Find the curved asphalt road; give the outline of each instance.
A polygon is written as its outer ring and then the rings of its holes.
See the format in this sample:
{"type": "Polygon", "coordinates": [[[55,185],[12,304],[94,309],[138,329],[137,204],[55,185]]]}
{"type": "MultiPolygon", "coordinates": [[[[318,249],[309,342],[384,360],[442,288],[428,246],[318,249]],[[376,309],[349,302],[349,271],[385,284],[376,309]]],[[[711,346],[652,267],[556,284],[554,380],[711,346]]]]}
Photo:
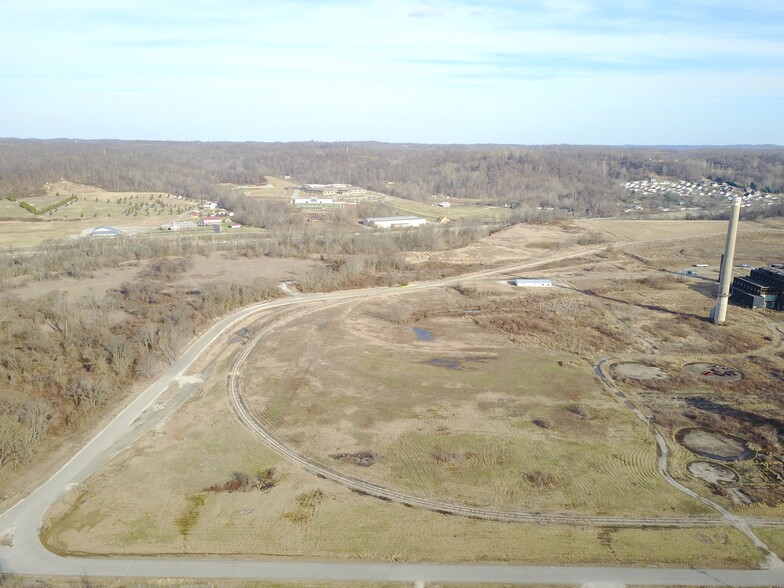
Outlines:
{"type": "MultiPolygon", "coordinates": [[[[220,335],[240,321],[257,312],[297,304],[394,294],[393,290],[380,288],[357,291],[306,296],[254,305],[222,319],[195,341],[159,379],[137,397],[45,483],[0,516],[0,572],[35,575],[205,578],[364,581],[498,582],[515,583],[599,583],[667,585],[707,585],[760,586],[784,585],[784,570],[724,570],[485,565],[330,562],[279,562],[240,560],[201,559],[85,558],[61,557],[45,549],[39,540],[39,532],[45,512],[69,489],[87,479],[114,456],[132,443],[188,398],[188,392],[179,394],[161,410],[153,410],[152,405],[220,335]]],[[[399,293],[534,267],[538,264],[588,254],[590,250],[533,263],[486,271],[450,279],[413,285],[399,293]]]]}

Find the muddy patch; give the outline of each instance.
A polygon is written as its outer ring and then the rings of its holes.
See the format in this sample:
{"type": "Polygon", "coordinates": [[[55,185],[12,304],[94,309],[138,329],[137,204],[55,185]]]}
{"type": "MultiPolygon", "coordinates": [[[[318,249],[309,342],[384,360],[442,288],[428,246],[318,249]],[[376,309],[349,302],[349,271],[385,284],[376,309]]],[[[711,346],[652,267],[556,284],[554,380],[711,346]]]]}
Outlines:
{"type": "Polygon", "coordinates": [[[627,362],[623,363],[618,363],[612,366],[612,372],[614,377],[619,377],[640,380],[658,380],[665,379],[667,375],[664,371],[657,367],[642,363],[634,362],[627,362]]]}
{"type": "Polygon", "coordinates": [[[251,335],[251,331],[247,328],[242,328],[234,334],[234,336],[228,341],[230,344],[243,343],[247,342],[251,335]]]}
{"type": "Polygon", "coordinates": [[[295,501],[295,506],[293,510],[284,514],[283,518],[287,519],[293,523],[300,524],[306,524],[310,522],[316,514],[317,508],[326,497],[321,490],[316,489],[298,495],[295,501]]]}
{"type": "Polygon", "coordinates": [[[375,451],[361,451],[354,453],[341,453],[331,454],[330,457],[335,460],[361,467],[370,467],[379,461],[380,457],[375,451]]]}
{"type": "Polygon", "coordinates": [[[452,370],[457,370],[466,369],[466,364],[473,363],[485,363],[490,359],[486,357],[470,356],[464,357],[436,357],[429,359],[426,363],[434,367],[441,367],[452,370]]]}
{"type": "Polygon", "coordinates": [[[703,363],[693,363],[684,365],[684,369],[690,373],[699,377],[710,381],[725,382],[724,383],[738,381],[743,377],[741,372],[731,367],[717,364],[703,363]]]}
{"type": "Polygon", "coordinates": [[[690,474],[695,477],[711,484],[722,483],[728,483],[737,482],[739,478],[736,472],[730,468],[723,465],[705,461],[692,461],[686,467],[690,474]]]}
{"type": "Polygon", "coordinates": [[[416,336],[418,341],[433,341],[434,337],[433,333],[427,329],[420,327],[413,326],[412,329],[416,336]]]}
{"type": "Polygon", "coordinates": [[[700,456],[721,461],[738,461],[748,459],[754,455],[754,451],[749,448],[745,440],[723,432],[700,428],[687,428],[679,430],[675,438],[683,447],[700,456]]]}
{"type": "Polygon", "coordinates": [[[247,492],[253,490],[258,490],[263,491],[273,487],[276,482],[274,469],[268,469],[268,470],[251,474],[243,472],[234,472],[229,480],[222,484],[217,484],[205,489],[205,492],[222,493],[247,492]]]}

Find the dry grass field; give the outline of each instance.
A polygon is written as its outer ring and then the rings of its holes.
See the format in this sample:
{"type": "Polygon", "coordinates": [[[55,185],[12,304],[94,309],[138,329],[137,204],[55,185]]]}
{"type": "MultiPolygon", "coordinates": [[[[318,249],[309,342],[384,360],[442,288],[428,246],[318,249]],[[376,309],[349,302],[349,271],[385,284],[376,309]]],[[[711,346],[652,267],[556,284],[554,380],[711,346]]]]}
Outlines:
{"type": "MultiPolygon", "coordinates": [[[[629,220],[607,219],[578,220],[579,225],[590,228],[592,230],[603,232],[621,241],[643,241],[652,240],[656,241],[680,237],[687,238],[704,235],[721,234],[726,235],[727,221],[697,220],[686,221],[678,220],[629,220]]],[[[757,223],[742,222],[739,226],[739,232],[753,229],[757,223]]]]}
{"type": "MultiPolygon", "coordinates": [[[[229,281],[239,284],[250,284],[258,280],[281,281],[301,279],[320,265],[317,261],[297,258],[278,258],[266,257],[250,260],[221,252],[192,258],[192,265],[177,278],[178,285],[184,288],[196,288],[204,284],[229,281]]],[[[91,277],[75,278],[64,277],[57,279],[33,281],[23,276],[9,280],[9,288],[0,293],[0,300],[5,296],[17,296],[21,298],[38,297],[54,292],[66,292],[72,299],[84,296],[100,296],[124,282],[135,279],[140,272],[148,265],[147,261],[134,261],[117,268],[111,268],[94,271],[91,277]]]]}
{"type": "Polygon", "coordinates": [[[316,460],[347,473],[424,496],[435,496],[463,503],[529,511],[566,511],[596,514],[702,513],[702,507],[671,490],[655,473],[655,450],[645,428],[600,390],[588,362],[581,360],[571,342],[582,338],[584,351],[636,346],[622,331],[607,329],[605,334],[587,328],[565,340],[556,334],[581,314],[602,323],[601,309],[582,306],[578,294],[516,291],[501,297],[500,306],[515,304],[514,315],[531,315],[537,322],[541,306],[559,309],[562,322],[535,336],[515,337],[516,346],[503,331],[508,326],[502,317],[499,328],[480,314],[458,312],[474,303],[453,290],[406,297],[407,318],[375,303],[329,310],[288,325],[264,341],[242,379],[246,400],[274,433],[316,460]],[[370,467],[356,466],[357,455],[372,454],[370,467]]]}
{"type": "Polygon", "coordinates": [[[232,184],[223,184],[243,195],[255,198],[271,199],[282,200],[288,202],[293,196],[293,191],[291,188],[297,185],[296,183],[286,179],[270,176],[266,176],[267,183],[262,185],[248,185],[240,186],[232,184]]]}
{"type": "MultiPolygon", "coordinates": [[[[726,236],[722,235],[697,237],[681,243],[673,242],[654,244],[632,244],[624,246],[624,250],[632,255],[636,255],[648,265],[678,271],[683,268],[698,263],[707,263],[709,268],[694,268],[700,275],[717,279],[720,262],[726,236]]],[[[770,263],[780,262],[782,257],[781,244],[784,239],[784,229],[766,228],[764,229],[750,230],[738,236],[734,260],[736,265],[733,271],[736,275],[747,275],[748,271],[737,267],[737,264],[744,263],[756,267],[770,263]]]]}
{"type": "Polygon", "coordinates": [[[509,215],[509,209],[484,205],[477,205],[473,203],[467,203],[463,200],[457,200],[450,202],[451,206],[447,208],[438,207],[435,199],[432,203],[415,201],[396,197],[386,197],[385,202],[396,210],[398,214],[419,216],[433,220],[440,217],[446,217],[452,219],[477,218],[501,219],[509,215]]]}
{"type": "Polygon", "coordinates": [[[51,511],[43,536],[48,546],[58,552],[116,554],[222,554],[279,558],[365,559],[387,561],[501,562],[583,564],[683,565],[754,566],[759,555],[746,539],[730,528],[690,529],[613,529],[512,524],[475,520],[407,507],[350,492],[343,487],[311,475],[280,459],[237,423],[227,403],[221,372],[230,364],[223,361],[201,395],[181,408],[169,421],[113,461],[106,469],[72,492],[51,511]],[[267,475],[263,489],[241,487],[230,492],[231,482],[245,474],[251,478],[260,472],[267,475]]]}
{"type": "Polygon", "coordinates": [[[591,233],[577,226],[565,223],[556,225],[533,225],[519,224],[495,233],[476,242],[457,249],[434,253],[417,253],[410,257],[414,261],[418,260],[437,259],[445,263],[495,265],[519,263],[548,258],[555,254],[575,252],[595,247],[589,244],[591,233]]]}
{"type": "MultiPolygon", "coordinates": [[[[437,254],[446,261],[484,264],[523,262],[585,250],[586,255],[545,265],[535,275],[553,277],[555,288],[518,290],[498,278],[326,307],[296,319],[266,336],[242,369],[242,396],[265,427],[299,452],[338,471],[416,495],[506,510],[637,516],[712,514],[707,508],[665,484],[656,471],[656,448],[646,427],[600,385],[592,366],[602,356],[648,368],[608,373],[623,392],[652,419],[669,443],[671,474],[695,490],[745,516],[784,517],[781,487],[767,473],[781,454],[776,428],[784,421],[780,382],[784,381],[783,313],[754,312],[731,305],[726,326],[716,327],[705,319],[714,303],[715,276],[708,267],[692,280],[677,275],[681,268],[718,257],[727,223],[664,228],[680,238],[652,243],[614,243],[605,251],[579,240],[587,230],[571,226],[514,227],[457,251],[437,254]],[[730,464],[739,484],[710,484],[693,476],[687,466],[699,457],[678,443],[675,433],[689,426],[741,436],[759,456],[730,464]],[[684,367],[690,363],[722,364],[742,372],[742,379],[714,382],[684,367]],[[664,374],[655,380],[635,377],[648,372],[664,374]]],[[[646,565],[754,566],[759,553],[732,528],[637,529],[524,525],[475,520],[407,507],[361,495],[295,467],[275,454],[239,425],[226,400],[225,377],[234,343],[227,346],[203,393],[60,503],[49,518],[44,536],[50,548],[67,553],[140,554],[208,553],[287,558],[646,565]]],[[[738,241],[737,261],[762,264],[781,260],[782,227],[775,224],[746,226],[738,241]]],[[[781,530],[761,528],[758,534],[782,555],[784,540],[781,530]]],[[[642,239],[663,220],[627,228],[642,239]]],[[[197,281],[209,275],[206,267],[193,277],[197,281]]]]}

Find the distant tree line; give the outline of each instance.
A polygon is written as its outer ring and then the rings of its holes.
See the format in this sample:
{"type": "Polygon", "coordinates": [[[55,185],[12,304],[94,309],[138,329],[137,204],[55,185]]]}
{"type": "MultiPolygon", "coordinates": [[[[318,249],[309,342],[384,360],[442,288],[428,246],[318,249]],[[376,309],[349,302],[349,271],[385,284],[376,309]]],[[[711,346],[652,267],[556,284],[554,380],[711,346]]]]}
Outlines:
{"type": "Polygon", "coordinates": [[[461,146],[389,144],[369,142],[335,143],[222,143],[118,141],[48,141],[0,139],[0,195],[32,196],[42,193],[44,183],[62,178],[115,191],[123,190],[169,192],[196,198],[218,198],[227,194],[221,184],[262,184],[266,175],[289,176],[300,182],[345,182],[415,200],[426,200],[432,195],[475,198],[487,203],[563,209],[581,216],[614,214],[625,195],[623,182],[655,175],[670,176],[693,181],[706,177],[719,178],[738,186],[755,186],[762,191],[784,193],[784,149],[779,147],[733,147],[687,148],[475,145],[461,146]]]}

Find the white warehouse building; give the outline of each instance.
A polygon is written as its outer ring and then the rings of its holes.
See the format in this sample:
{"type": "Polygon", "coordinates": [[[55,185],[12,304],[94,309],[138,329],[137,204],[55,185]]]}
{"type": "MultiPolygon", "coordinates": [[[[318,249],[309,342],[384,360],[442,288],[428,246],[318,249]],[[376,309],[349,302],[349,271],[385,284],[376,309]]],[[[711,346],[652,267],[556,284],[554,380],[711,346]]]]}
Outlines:
{"type": "Polygon", "coordinates": [[[386,228],[401,227],[414,227],[426,224],[426,219],[414,216],[397,216],[393,217],[374,217],[366,218],[362,221],[365,226],[372,227],[386,228]]]}
{"type": "Polygon", "coordinates": [[[552,280],[548,279],[517,278],[511,281],[515,286],[528,287],[552,287],[552,280]]]}

